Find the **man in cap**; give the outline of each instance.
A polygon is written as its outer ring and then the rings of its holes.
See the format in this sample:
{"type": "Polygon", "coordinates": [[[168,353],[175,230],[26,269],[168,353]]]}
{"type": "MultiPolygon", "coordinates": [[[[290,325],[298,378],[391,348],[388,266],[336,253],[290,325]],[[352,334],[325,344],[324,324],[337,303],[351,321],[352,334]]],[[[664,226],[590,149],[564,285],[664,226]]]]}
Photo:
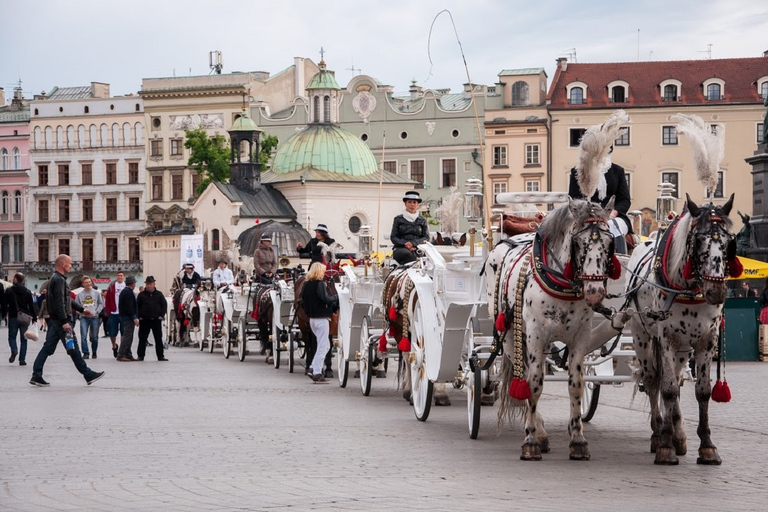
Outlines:
{"type": "Polygon", "coordinates": [[[408,191],[403,198],[405,211],[394,218],[390,238],[393,244],[393,257],[399,264],[403,264],[416,261],[416,254],[417,246],[428,241],[429,237],[428,225],[426,219],[418,213],[419,204],[423,201],[417,191],[408,191]]]}
{"type": "Polygon", "coordinates": [[[277,269],[277,258],[271,246],[271,238],[266,234],[262,234],[259,245],[254,253],[253,258],[255,270],[262,283],[269,284],[273,282],[274,275],[277,269]]]}
{"type": "Polygon", "coordinates": [[[311,257],[311,263],[316,262],[322,262],[322,254],[317,245],[321,242],[329,246],[335,242],[335,240],[329,236],[327,226],[322,223],[318,223],[315,229],[315,237],[310,240],[306,245],[297,244],[297,250],[301,258],[311,257]]]}
{"type": "Polygon", "coordinates": [[[139,324],[137,302],[134,292],[136,285],[136,279],[133,275],[125,277],[125,288],[121,291],[118,302],[118,311],[123,330],[119,347],[117,360],[122,362],[137,361],[132,355],[132,343],[135,329],[139,324]]]}
{"type": "Polygon", "coordinates": [[[234,284],[234,277],[233,273],[227,266],[227,261],[224,259],[220,259],[218,263],[218,267],[213,273],[212,280],[215,287],[219,288],[226,285],[230,285],[234,284]]]}
{"type": "Polygon", "coordinates": [[[190,263],[185,263],[183,266],[183,271],[182,282],[184,286],[190,288],[195,287],[199,287],[202,278],[195,270],[194,264],[190,263]]]}
{"type": "Polygon", "coordinates": [[[155,343],[154,345],[158,361],[168,361],[164,355],[164,350],[162,338],[162,324],[167,311],[167,302],[164,294],[156,289],[156,284],[154,276],[146,276],[144,284],[144,290],[138,294],[137,302],[139,323],[139,343],[137,353],[139,362],[144,360],[149,333],[152,332],[155,343]]]}

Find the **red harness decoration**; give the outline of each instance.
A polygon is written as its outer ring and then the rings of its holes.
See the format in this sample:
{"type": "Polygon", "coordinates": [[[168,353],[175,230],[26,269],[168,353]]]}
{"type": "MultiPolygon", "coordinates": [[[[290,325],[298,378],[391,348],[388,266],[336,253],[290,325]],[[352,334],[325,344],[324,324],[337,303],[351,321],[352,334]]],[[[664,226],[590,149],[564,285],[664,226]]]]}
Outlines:
{"type": "MultiPolygon", "coordinates": [[[[679,221],[685,214],[676,219],[672,226],[670,226],[659,243],[664,244],[662,254],[657,269],[657,276],[660,280],[660,285],[680,292],[675,297],[674,301],[683,304],[701,304],[706,302],[699,287],[691,289],[687,289],[680,286],[671,281],[668,274],[668,255],[671,245],[671,241],[676,230],[679,221]]],[[[693,279],[692,263],[689,258],[684,267],[683,271],[683,275],[686,280],[693,279]],[[686,273],[691,276],[686,278],[686,273]]],[[[660,289],[661,294],[665,297],[669,294],[660,289]]]]}
{"type": "MultiPolygon", "coordinates": [[[[571,301],[577,301],[583,299],[583,295],[580,290],[573,288],[571,282],[562,279],[544,270],[543,266],[547,266],[546,251],[546,241],[542,239],[539,252],[535,246],[531,256],[534,278],[544,292],[551,296],[562,300],[571,301]]],[[[566,268],[571,264],[569,260],[566,268]]],[[[571,269],[570,274],[574,273],[571,269]]]]}

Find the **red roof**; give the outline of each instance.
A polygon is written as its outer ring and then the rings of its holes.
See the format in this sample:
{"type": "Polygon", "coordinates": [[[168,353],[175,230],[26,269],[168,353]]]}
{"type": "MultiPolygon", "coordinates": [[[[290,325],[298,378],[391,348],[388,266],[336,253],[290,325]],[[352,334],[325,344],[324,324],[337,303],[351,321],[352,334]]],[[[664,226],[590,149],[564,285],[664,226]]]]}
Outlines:
{"type": "Polygon", "coordinates": [[[674,61],[607,63],[568,63],[565,71],[558,65],[548,96],[551,109],[587,109],[605,107],[610,108],[707,104],[762,103],[757,90],[757,79],[768,76],[768,57],[745,58],[674,61]],[[722,79],[725,83],[723,90],[725,100],[706,100],[702,83],[712,77],[722,79]],[[679,102],[663,102],[660,84],[667,79],[676,79],[682,83],[679,102]],[[617,79],[629,83],[628,101],[621,103],[609,102],[610,94],[606,86],[617,79]],[[577,81],[587,84],[586,104],[568,104],[566,85],[577,81]]]}

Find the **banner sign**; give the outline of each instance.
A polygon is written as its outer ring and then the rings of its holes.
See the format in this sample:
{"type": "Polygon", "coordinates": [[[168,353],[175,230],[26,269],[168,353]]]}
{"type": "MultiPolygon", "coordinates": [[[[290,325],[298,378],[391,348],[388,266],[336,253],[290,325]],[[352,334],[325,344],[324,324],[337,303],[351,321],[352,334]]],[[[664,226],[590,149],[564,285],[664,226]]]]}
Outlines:
{"type": "Polygon", "coordinates": [[[195,234],[191,235],[181,235],[181,249],[179,270],[186,263],[192,263],[195,267],[195,271],[202,276],[204,275],[203,260],[203,234],[195,234]]]}

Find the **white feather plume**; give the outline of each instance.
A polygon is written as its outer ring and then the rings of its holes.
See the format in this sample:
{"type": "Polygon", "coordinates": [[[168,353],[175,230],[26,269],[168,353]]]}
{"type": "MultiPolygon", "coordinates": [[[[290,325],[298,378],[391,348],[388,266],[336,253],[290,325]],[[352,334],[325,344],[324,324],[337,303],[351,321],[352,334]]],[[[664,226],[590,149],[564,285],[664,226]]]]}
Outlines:
{"type": "Polygon", "coordinates": [[[584,134],[580,143],[578,161],[576,165],[577,177],[577,182],[581,191],[587,198],[591,198],[597,191],[602,179],[604,183],[604,173],[611,167],[610,148],[621,134],[623,127],[631,121],[624,110],[616,110],[603,124],[591,126],[584,134]]]}
{"type": "Polygon", "coordinates": [[[706,187],[708,195],[714,192],[718,182],[718,172],[720,168],[720,164],[724,156],[724,141],[720,129],[713,132],[707,124],[698,116],[694,115],[677,114],[671,117],[672,121],[678,123],[676,127],[677,133],[687,136],[691,145],[693,161],[697,179],[706,187]]]}
{"type": "Polygon", "coordinates": [[[458,232],[459,228],[459,219],[464,200],[463,195],[456,187],[451,187],[451,192],[447,197],[443,198],[442,203],[436,210],[435,215],[440,222],[442,231],[446,233],[451,234],[458,232]]]}

